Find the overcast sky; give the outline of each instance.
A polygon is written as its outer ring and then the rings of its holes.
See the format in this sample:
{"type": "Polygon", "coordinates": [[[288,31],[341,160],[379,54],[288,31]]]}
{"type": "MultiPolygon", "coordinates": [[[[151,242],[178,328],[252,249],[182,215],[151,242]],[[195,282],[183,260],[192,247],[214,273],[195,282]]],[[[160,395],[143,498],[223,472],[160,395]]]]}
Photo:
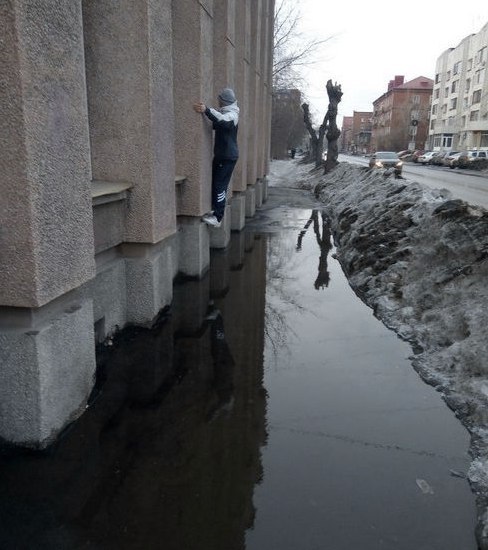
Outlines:
{"type": "Polygon", "coordinates": [[[301,30],[306,34],[321,38],[333,37],[323,47],[319,62],[306,69],[304,90],[317,120],[323,117],[327,108],[326,81],[330,78],[342,85],[343,97],[339,109],[339,117],[352,115],[353,111],[372,111],[372,102],[386,91],[388,82],[396,75],[405,75],[405,82],[422,75],[434,79],[436,59],[448,48],[457,46],[462,39],[468,35],[479,31],[488,20],[488,1],[476,0],[465,3],[453,0],[415,2],[405,2],[378,0],[348,2],[344,0],[296,0],[301,14],[301,30]]]}

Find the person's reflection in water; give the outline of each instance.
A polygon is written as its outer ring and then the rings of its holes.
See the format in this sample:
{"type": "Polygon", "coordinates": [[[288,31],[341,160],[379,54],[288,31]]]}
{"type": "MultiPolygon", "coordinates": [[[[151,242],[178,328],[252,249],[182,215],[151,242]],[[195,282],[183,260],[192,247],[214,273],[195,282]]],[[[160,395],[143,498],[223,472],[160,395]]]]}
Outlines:
{"type": "Polygon", "coordinates": [[[302,247],[302,241],[313,221],[313,226],[316,239],[320,249],[320,253],[318,270],[318,274],[313,287],[318,290],[328,287],[330,280],[330,275],[328,271],[328,254],[332,247],[331,240],[331,233],[329,224],[325,212],[314,209],[311,214],[304,227],[300,232],[298,236],[296,248],[297,251],[301,251],[302,247]],[[319,219],[319,213],[322,220],[321,225],[319,219]]]}
{"type": "Polygon", "coordinates": [[[221,312],[210,303],[211,310],[205,319],[210,323],[211,335],[211,352],[214,367],[212,384],[217,397],[217,402],[209,411],[207,417],[207,421],[212,421],[223,414],[228,413],[232,410],[234,402],[234,367],[235,363],[225,338],[224,325],[221,312]]]}

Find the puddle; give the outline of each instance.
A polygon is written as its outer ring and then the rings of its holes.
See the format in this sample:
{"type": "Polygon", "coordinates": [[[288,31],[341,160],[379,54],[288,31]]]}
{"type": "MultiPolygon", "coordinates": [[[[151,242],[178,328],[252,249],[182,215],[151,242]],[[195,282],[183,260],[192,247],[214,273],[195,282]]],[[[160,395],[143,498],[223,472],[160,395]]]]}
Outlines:
{"type": "Polygon", "coordinates": [[[333,255],[327,224],[319,211],[282,209],[286,228],[276,225],[277,212],[267,211],[253,225],[262,232],[233,235],[231,248],[213,254],[210,274],[202,281],[176,285],[174,306],[154,330],[136,329],[124,331],[100,357],[100,392],[85,415],[48,452],[5,454],[0,458],[0,549],[123,549],[208,550],[319,549],[474,550],[475,504],[463,474],[468,466],[468,435],[434,390],[421,382],[408,361],[409,347],[381,324],[351,291],[333,255]]]}

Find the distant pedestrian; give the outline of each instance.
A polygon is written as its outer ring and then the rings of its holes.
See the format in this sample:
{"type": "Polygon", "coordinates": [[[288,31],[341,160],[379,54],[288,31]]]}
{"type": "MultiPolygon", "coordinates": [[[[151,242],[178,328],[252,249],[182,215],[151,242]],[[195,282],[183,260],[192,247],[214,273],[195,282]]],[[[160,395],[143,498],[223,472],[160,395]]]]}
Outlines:
{"type": "Polygon", "coordinates": [[[207,107],[202,101],[192,106],[196,112],[204,114],[212,121],[215,132],[214,155],[212,166],[212,211],[205,214],[201,219],[207,224],[216,227],[220,227],[225,210],[227,191],[232,174],[239,155],[237,141],[239,110],[234,92],[231,88],[224,88],[218,96],[219,110],[207,107]]]}

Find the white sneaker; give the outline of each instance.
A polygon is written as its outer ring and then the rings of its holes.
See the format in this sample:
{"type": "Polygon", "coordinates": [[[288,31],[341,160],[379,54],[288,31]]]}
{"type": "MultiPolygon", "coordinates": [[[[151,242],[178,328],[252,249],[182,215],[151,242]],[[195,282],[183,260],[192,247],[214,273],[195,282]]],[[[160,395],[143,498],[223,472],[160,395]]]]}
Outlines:
{"type": "Polygon", "coordinates": [[[208,225],[215,227],[220,227],[221,225],[221,221],[218,221],[215,215],[208,213],[210,214],[206,214],[202,217],[202,221],[203,221],[208,225]]]}

